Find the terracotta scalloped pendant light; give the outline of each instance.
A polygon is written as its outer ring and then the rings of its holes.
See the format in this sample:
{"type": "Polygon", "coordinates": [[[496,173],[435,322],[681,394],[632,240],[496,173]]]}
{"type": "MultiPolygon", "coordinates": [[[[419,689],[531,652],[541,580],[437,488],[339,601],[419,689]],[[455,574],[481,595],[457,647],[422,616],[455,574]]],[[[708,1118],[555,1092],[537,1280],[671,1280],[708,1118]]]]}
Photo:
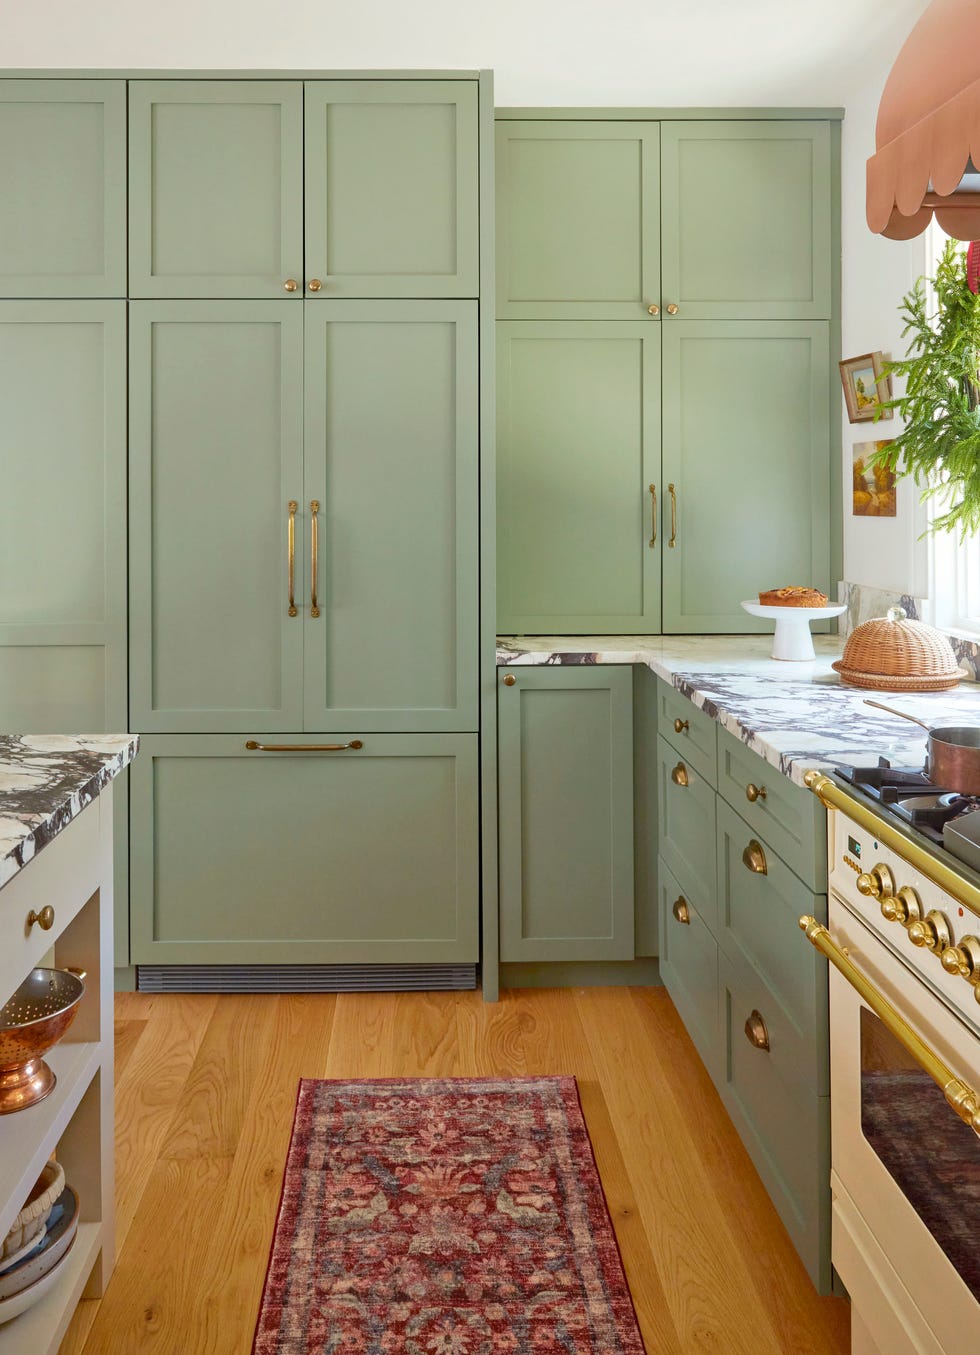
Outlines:
{"type": "Polygon", "coordinates": [[[945,233],[960,240],[980,240],[980,137],[980,4],[975,0],[934,0],[913,29],[896,60],[882,94],[876,128],[876,154],[869,159],[867,169],[867,220],[872,231],[894,239],[910,239],[924,231],[933,214],[945,233]]]}

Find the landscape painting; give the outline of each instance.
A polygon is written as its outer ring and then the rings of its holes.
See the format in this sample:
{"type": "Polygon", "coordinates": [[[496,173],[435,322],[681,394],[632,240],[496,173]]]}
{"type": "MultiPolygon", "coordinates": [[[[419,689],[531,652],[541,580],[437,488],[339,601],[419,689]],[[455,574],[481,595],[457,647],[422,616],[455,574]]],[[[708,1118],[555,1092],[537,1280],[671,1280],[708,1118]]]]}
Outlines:
{"type": "Polygon", "coordinates": [[[894,471],[881,464],[872,464],[872,457],[891,443],[892,438],[878,441],[857,442],[853,446],[853,477],[852,510],[854,516],[881,517],[896,517],[896,479],[894,471]]]}

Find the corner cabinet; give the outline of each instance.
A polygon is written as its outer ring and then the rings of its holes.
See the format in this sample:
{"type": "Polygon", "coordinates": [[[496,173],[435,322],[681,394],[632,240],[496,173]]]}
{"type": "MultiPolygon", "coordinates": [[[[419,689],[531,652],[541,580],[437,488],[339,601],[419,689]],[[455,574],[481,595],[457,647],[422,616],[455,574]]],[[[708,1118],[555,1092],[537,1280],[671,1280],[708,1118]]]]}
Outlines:
{"type": "Polygon", "coordinates": [[[826,119],[753,118],[735,113],[725,121],[625,115],[622,120],[555,117],[497,112],[499,628],[503,633],[725,633],[765,629],[738,605],[778,579],[799,578],[827,590],[833,575],[829,549],[832,474],[831,358],[838,326],[834,290],[836,131],[826,119]]]}

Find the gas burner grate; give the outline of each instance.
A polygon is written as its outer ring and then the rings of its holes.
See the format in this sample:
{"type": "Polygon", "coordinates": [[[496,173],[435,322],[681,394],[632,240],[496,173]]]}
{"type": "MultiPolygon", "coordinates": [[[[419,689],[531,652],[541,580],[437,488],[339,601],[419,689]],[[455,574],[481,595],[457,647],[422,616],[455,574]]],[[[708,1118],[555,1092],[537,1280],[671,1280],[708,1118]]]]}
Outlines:
{"type": "MultiPolygon", "coordinates": [[[[921,769],[892,767],[887,759],[879,758],[878,765],[871,767],[838,767],[838,773],[842,779],[880,806],[883,812],[911,825],[937,846],[944,846],[944,827],[962,816],[980,808],[980,798],[961,795],[950,788],[934,784],[921,769]]],[[[948,850],[950,845],[947,837],[945,844],[948,850]]]]}

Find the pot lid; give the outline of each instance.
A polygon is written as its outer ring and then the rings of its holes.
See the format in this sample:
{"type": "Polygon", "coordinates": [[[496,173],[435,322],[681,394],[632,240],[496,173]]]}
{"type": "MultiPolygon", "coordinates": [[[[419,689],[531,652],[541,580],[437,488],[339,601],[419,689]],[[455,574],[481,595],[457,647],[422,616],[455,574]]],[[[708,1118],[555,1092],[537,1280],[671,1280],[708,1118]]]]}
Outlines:
{"type": "Polygon", "coordinates": [[[933,681],[957,680],[960,674],[956,657],[949,639],[939,630],[920,621],[908,619],[902,607],[890,608],[886,617],[872,619],[855,628],[846,640],[842,657],[835,666],[841,672],[891,678],[933,681]]]}

